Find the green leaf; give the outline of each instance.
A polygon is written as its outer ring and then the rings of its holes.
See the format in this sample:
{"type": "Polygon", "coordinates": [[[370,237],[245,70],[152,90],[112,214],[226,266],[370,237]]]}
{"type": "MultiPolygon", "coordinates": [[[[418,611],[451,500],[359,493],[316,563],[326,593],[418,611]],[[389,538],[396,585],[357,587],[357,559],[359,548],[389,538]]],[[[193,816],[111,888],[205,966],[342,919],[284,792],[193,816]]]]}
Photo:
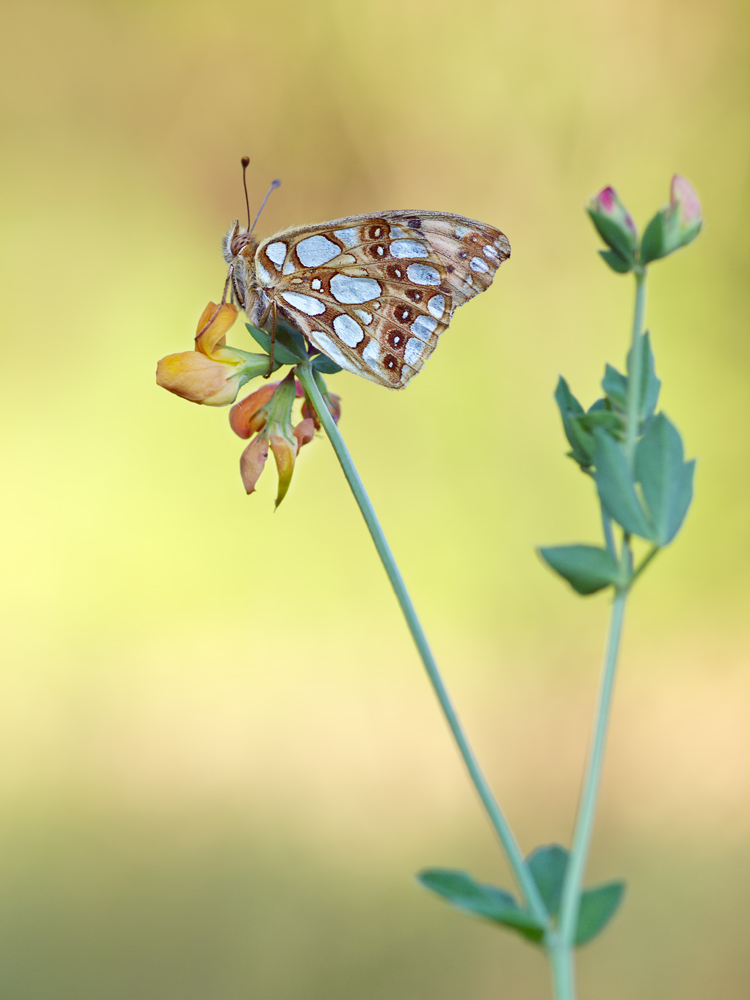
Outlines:
{"type": "Polygon", "coordinates": [[[297,357],[298,361],[305,361],[309,360],[304,339],[302,334],[285,324],[277,326],[275,337],[276,344],[280,344],[283,348],[293,355],[297,357]]]}
{"type": "Polygon", "coordinates": [[[540,941],[545,929],[526,911],[521,908],[511,894],[506,891],[478,882],[466,872],[449,869],[434,868],[423,870],[416,875],[420,883],[446,900],[453,906],[471,914],[514,929],[530,940],[540,941]]]}
{"type": "Polygon", "coordinates": [[[627,390],[628,380],[626,376],[610,365],[608,363],[605,368],[605,374],[601,384],[609,402],[622,412],[626,411],[627,390]]]}
{"type": "Polygon", "coordinates": [[[312,367],[325,374],[335,374],[343,370],[342,368],[325,355],[319,354],[312,359],[312,367]]]}
{"type": "Polygon", "coordinates": [[[612,584],[616,584],[620,581],[619,566],[607,549],[581,544],[540,548],[538,552],[551,568],[570,583],[574,590],[583,595],[590,595],[612,584]]]}
{"type": "Polygon", "coordinates": [[[695,461],[685,462],[682,442],[678,431],[664,414],[660,413],[650,424],[646,433],[638,444],[636,452],[636,478],[641,484],[644,496],[648,505],[655,530],[654,541],[660,545],[666,545],[674,538],[683,522],[692,499],[695,461]]]}
{"type": "Polygon", "coordinates": [[[640,250],[640,263],[645,265],[652,261],[665,256],[665,210],[660,210],[647,225],[642,238],[640,250]]]}
{"type": "Polygon", "coordinates": [[[552,917],[556,917],[559,912],[563,886],[569,855],[568,851],[560,845],[553,844],[538,848],[527,857],[526,861],[547,910],[552,917]]]}
{"type": "Polygon", "coordinates": [[[600,428],[596,428],[593,433],[595,441],[594,462],[596,468],[594,476],[602,506],[612,519],[622,526],[626,532],[654,540],[653,528],[649,525],[636,493],[633,478],[623,448],[613,437],[600,428]]]}
{"type": "Polygon", "coordinates": [[[599,250],[599,254],[609,266],[613,270],[618,273],[629,273],[632,269],[631,263],[621,257],[620,254],[613,250],[599,250]]]}
{"type": "Polygon", "coordinates": [[[632,246],[634,237],[631,232],[606,215],[589,207],[587,211],[595,227],[604,241],[624,263],[628,270],[635,263],[632,246]]]}
{"type": "MultiPolygon", "coordinates": [[[[595,409],[596,404],[582,417],[576,419],[578,424],[591,435],[596,428],[601,428],[620,440],[624,434],[624,422],[623,415],[609,408],[603,400],[604,405],[595,409]]],[[[591,438],[593,454],[593,435],[591,438]]]]}
{"type": "Polygon", "coordinates": [[[581,429],[574,426],[574,419],[585,414],[585,410],[571,392],[565,379],[560,375],[554,396],[560,412],[564,431],[572,449],[571,457],[585,468],[591,464],[593,453],[593,438],[581,429]]]}
{"type": "MultiPolygon", "coordinates": [[[[641,380],[639,398],[639,430],[642,430],[642,425],[648,422],[653,414],[657,405],[661,386],[661,382],[656,375],[654,357],[651,349],[649,333],[647,332],[642,335],[642,350],[641,380]]],[[[633,363],[633,348],[630,348],[627,359],[627,371],[630,376],[633,363]]]]}
{"type": "MultiPolygon", "coordinates": [[[[281,338],[282,334],[277,330],[276,341],[274,348],[274,360],[279,362],[284,365],[295,365],[304,359],[299,356],[297,352],[289,349],[281,342],[281,338]]],[[[271,337],[267,332],[247,323],[246,327],[251,335],[262,348],[270,355],[271,337]]]]}
{"type": "Polygon", "coordinates": [[[613,881],[582,891],[575,940],[575,946],[583,945],[600,933],[614,914],[621,903],[625,889],[625,883],[621,881],[613,881]]]}

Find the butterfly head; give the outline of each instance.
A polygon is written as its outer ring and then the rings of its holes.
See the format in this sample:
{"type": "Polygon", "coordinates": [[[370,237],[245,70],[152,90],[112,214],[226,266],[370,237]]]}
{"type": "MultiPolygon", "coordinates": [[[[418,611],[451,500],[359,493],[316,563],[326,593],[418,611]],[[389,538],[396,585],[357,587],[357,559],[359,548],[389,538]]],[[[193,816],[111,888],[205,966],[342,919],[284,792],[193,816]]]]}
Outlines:
{"type": "Polygon", "coordinates": [[[224,258],[228,264],[232,264],[235,258],[247,247],[251,247],[251,255],[258,243],[257,239],[246,229],[241,226],[238,220],[235,220],[230,228],[224,237],[222,246],[224,258]]]}

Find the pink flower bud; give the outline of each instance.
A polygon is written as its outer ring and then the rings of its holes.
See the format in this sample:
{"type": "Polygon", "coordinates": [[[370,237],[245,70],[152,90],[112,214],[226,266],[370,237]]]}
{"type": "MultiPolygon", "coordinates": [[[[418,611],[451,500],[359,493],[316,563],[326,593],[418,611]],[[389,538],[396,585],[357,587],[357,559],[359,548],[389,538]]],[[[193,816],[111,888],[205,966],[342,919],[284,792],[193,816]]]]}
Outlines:
{"type": "Polygon", "coordinates": [[[670,193],[670,211],[679,219],[680,227],[683,231],[694,228],[696,224],[700,225],[702,218],[701,206],[697,194],[689,181],[680,175],[676,174],[672,178],[670,193]]]}
{"type": "Polygon", "coordinates": [[[643,264],[665,257],[693,240],[698,234],[702,226],[702,216],[700,202],[692,185],[682,176],[675,174],[671,182],[670,197],[670,204],[656,214],[647,227],[643,238],[640,257],[643,264]]]}
{"type": "Polygon", "coordinates": [[[626,228],[635,236],[637,231],[634,221],[619,199],[613,187],[608,186],[599,193],[591,202],[591,208],[608,217],[614,222],[626,228]]]}
{"type": "Polygon", "coordinates": [[[637,247],[638,235],[634,222],[612,187],[608,186],[601,191],[590,201],[587,211],[594,225],[609,249],[600,252],[611,268],[621,273],[626,273],[632,269],[635,264],[635,255],[637,247]]]}

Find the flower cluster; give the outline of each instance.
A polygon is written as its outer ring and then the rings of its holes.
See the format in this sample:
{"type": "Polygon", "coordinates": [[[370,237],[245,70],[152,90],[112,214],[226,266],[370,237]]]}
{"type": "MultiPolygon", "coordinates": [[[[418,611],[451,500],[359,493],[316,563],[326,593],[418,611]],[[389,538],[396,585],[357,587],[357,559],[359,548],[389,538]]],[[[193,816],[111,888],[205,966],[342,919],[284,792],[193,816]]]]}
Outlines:
{"type": "MultiPolygon", "coordinates": [[[[288,492],[298,450],[311,441],[320,424],[316,413],[291,371],[281,382],[267,383],[231,408],[230,427],[243,439],[253,438],[241,456],[240,468],[243,484],[248,495],[254,492],[270,450],[275,458],[279,480],[276,507],[288,492]],[[292,427],[292,407],[296,398],[303,397],[302,420],[292,427]]],[[[234,305],[209,303],[199,320],[194,350],[170,355],[158,361],[156,381],[160,386],[190,401],[205,405],[222,406],[233,403],[241,387],[255,377],[269,375],[271,370],[269,354],[251,354],[225,344],[226,334],[236,321],[238,310],[234,305]]],[[[324,398],[334,419],[338,422],[340,407],[339,397],[323,389],[324,398]]],[[[273,371],[281,366],[274,362],[273,371]]]]}
{"type": "MultiPolygon", "coordinates": [[[[275,506],[282,501],[289,487],[296,457],[302,446],[312,441],[318,423],[317,416],[306,398],[302,409],[302,419],[296,426],[292,427],[292,406],[295,399],[305,395],[292,370],[282,382],[267,384],[233,406],[230,412],[230,426],[239,437],[245,439],[255,436],[241,456],[240,465],[242,481],[247,494],[253,493],[266,462],[270,448],[276,462],[279,483],[275,506]]],[[[332,394],[326,401],[336,422],[340,413],[339,397],[332,394]]]]}

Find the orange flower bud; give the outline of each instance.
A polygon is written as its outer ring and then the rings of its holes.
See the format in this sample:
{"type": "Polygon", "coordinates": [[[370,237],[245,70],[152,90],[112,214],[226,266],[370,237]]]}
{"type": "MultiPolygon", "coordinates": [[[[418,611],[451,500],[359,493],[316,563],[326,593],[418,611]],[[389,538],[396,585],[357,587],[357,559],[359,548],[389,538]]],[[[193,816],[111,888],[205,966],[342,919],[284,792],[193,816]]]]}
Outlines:
{"type": "Polygon", "coordinates": [[[272,382],[263,386],[233,406],[229,415],[231,429],[240,437],[246,439],[264,427],[267,421],[265,407],[279,386],[280,382],[272,382]]]}
{"type": "Polygon", "coordinates": [[[266,355],[250,354],[225,346],[225,335],[237,319],[238,309],[228,302],[220,305],[209,303],[199,320],[195,342],[195,350],[171,355],[158,361],[156,383],[188,400],[206,405],[223,406],[233,402],[239,390],[249,379],[267,373],[269,361],[266,355]]]}

